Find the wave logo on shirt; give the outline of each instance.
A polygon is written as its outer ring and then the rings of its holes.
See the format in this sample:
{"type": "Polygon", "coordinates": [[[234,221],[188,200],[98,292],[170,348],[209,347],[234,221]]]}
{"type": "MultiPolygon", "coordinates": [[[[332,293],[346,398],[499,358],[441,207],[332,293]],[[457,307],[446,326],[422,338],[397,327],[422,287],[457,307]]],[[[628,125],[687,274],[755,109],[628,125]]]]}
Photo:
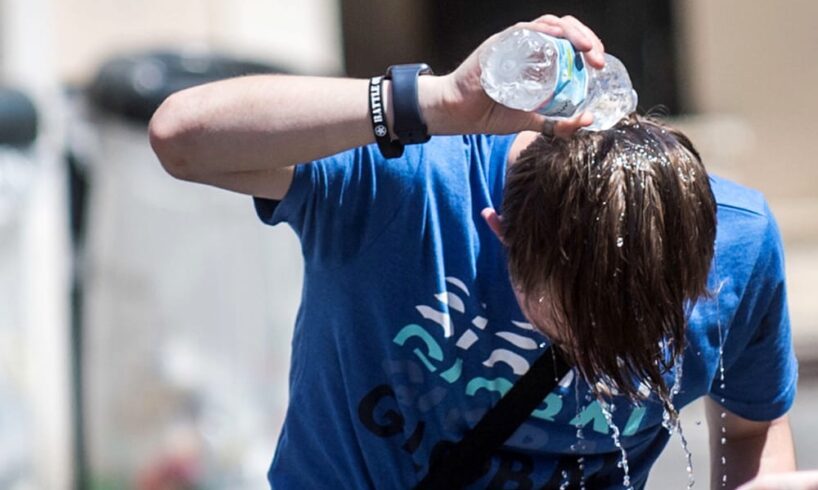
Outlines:
{"type": "MultiPolygon", "coordinates": [[[[545,346],[530,336],[534,329],[528,322],[510,321],[515,330],[485,331],[489,321],[480,315],[466,316],[469,323],[462,333],[456,333],[450,310],[466,315],[466,304],[459,294],[471,295],[464,282],[454,277],[446,277],[446,281],[455,291],[449,290],[433,295],[445,308],[441,311],[428,305],[417,305],[416,309],[425,320],[436,327],[446,340],[454,341],[459,351],[464,354],[479,341],[480,335],[493,335],[503,340],[506,347],[495,348],[482,362],[483,366],[490,369],[505,363],[518,378],[530,369],[529,361],[511,348],[527,351],[536,351],[545,346]]],[[[426,329],[417,324],[410,324],[403,327],[392,340],[400,346],[421,345],[412,348],[412,352],[431,373],[435,373],[448,383],[453,384],[461,378],[463,370],[463,358],[459,356],[447,363],[443,355],[444,351],[433,335],[426,329]]],[[[561,381],[557,390],[546,397],[540,407],[532,413],[532,417],[551,422],[563,409],[562,395],[569,389],[574,380],[574,372],[570,371],[561,381]]],[[[513,385],[513,381],[503,376],[477,376],[465,382],[465,393],[471,397],[483,390],[498,393],[502,398],[513,385]]],[[[598,402],[594,400],[567,423],[577,427],[589,425],[598,433],[609,434],[610,427],[598,402]]],[[[637,431],[645,413],[645,407],[635,407],[622,432],[622,436],[629,436],[637,431]]]]}
{"type": "MultiPolygon", "coordinates": [[[[491,404],[507,393],[516,379],[526,373],[544,345],[543,338],[529,323],[510,320],[504,329],[483,316],[486,306],[473,296],[464,282],[456,277],[446,277],[446,290],[432,295],[436,301],[414,306],[417,316],[416,320],[397,329],[391,341],[407,355],[383,360],[382,365],[391,382],[373,387],[358,403],[358,417],[367,430],[379,437],[397,442],[419,471],[438,455],[445,453],[448,444],[462,436],[464,428],[474,426],[491,404]],[[463,403],[462,396],[474,398],[474,404],[463,403]]],[[[531,415],[532,419],[521,426],[504,445],[523,452],[499,451],[492,475],[492,482],[519,481],[552,477],[560,480],[563,469],[569,473],[576,471],[576,457],[585,453],[586,469],[604,474],[615,473],[619,453],[610,449],[612,429],[599,402],[590,396],[577,396],[578,385],[588,388],[570,371],[531,415]],[[551,466],[537,469],[527,451],[544,451],[556,454],[559,472],[551,466]],[[576,432],[580,428],[584,433],[582,440],[577,440],[576,432]],[[558,424],[543,428],[542,422],[558,424]]],[[[646,420],[647,407],[643,406],[622,407],[613,414],[622,437],[634,435],[646,420]]]]}
{"type": "MultiPolygon", "coordinates": [[[[467,305],[476,303],[465,283],[459,279],[451,276],[446,278],[447,290],[433,295],[438,302],[437,307],[426,304],[414,306],[420,317],[417,323],[410,323],[400,328],[392,339],[394,343],[409,351],[422,368],[399,361],[386,361],[384,367],[394,376],[400,371],[412,370],[405,384],[396,387],[398,400],[405,405],[414,404],[422,413],[442,403],[452,389],[463,391],[468,397],[485,396],[482,391],[500,398],[508,392],[516,379],[528,371],[531,363],[519,352],[528,352],[529,356],[543,347],[534,337],[539,335],[528,322],[510,321],[510,329],[487,328],[490,320],[479,314],[469,313],[467,305]],[[417,393],[414,388],[425,384],[422,380],[431,375],[443,381],[451,388],[445,389],[438,384],[426,393],[417,393]],[[475,363],[476,360],[484,367],[478,375],[464,379],[464,362],[475,363]],[[481,341],[492,343],[493,348],[468,352],[481,341]]],[[[611,428],[598,401],[587,397],[585,407],[573,406],[576,410],[570,410],[564,399],[574,381],[574,372],[570,371],[532,414],[533,418],[548,422],[566,423],[576,428],[588,427],[598,434],[609,435],[611,428]]],[[[621,430],[622,436],[627,437],[638,431],[646,413],[646,407],[636,406],[630,413],[621,430]]],[[[515,446],[535,449],[547,443],[543,437],[529,437],[516,442],[515,446]]],[[[487,408],[475,406],[473,412],[461,414],[472,426],[487,408]]],[[[444,430],[459,431],[461,420],[444,420],[444,430]]],[[[538,431],[531,426],[531,432],[538,431]]]]}
{"type": "MultiPolygon", "coordinates": [[[[481,315],[467,316],[468,326],[456,334],[450,310],[466,315],[466,304],[460,294],[470,297],[470,292],[464,282],[454,277],[447,277],[446,282],[456,291],[446,291],[433,295],[445,308],[441,311],[429,305],[416,305],[417,312],[443,336],[444,340],[453,341],[460,352],[464,354],[479,341],[481,335],[492,335],[485,331],[489,321],[481,315]]],[[[459,356],[447,364],[444,358],[444,352],[434,335],[425,328],[417,324],[408,324],[397,333],[393,340],[398,345],[411,348],[414,356],[432,373],[437,374],[448,383],[453,384],[462,378],[464,357],[459,356]]],[[[536,351],[542,347],[536,340],[524,334],[531,333],[534,329],[529,323],[512,321],[515,330],[496,331],[493,335],[503,340],[507,347],[496,347],[481,363],[487,368],[493,368],[501,363],[507,365],[516,376],[521,376],[529,370],[530,364],[526,358],[513,350],[536,351]]],[[[467,395],[474,396],[480,389],[495,392],[502,396],[512,387],[513,381],[503,377],[488,377],[478,376],[466,381],[465,391],[467,395]]],[[[546,420],[553,420],[553,416],[561,406],[558,395],[552,393],[546,400],[544,409],[537,410],[531,415],[546,420]]],[[[568,377],[561,384],[567,387],[571,382],[573,373],[569,373],[568,377]]]]}
{"type": "MultiPolygon", "coordinates": [[[[437,301],[415,305],[417,321],[398,328],[391,340],[407,357],[392,357],[381,362],[390,384],[379,384],[364,395],[358,403],[358,419],[368,431],[380,438],[398,443],[401,450],[411,457],[415,471],[419,472],[461,437],[466,428],[474,426],[496,400],[505,395],[516,379],[528,371],[531,362],[541,352],[543,337],[528,323],[509,320],[507,328],[500,328],[483,316],[486,306],[473,297],[465,282],[455,277],[446,277],[446,290],[432,295],[437,301]],[[464,396],[475,399],[473,403],[463,403],[464,396]]],[[[504,445],[513,451],[501,450],[495,454],[492,469],[485,472],[493,483],[488,487],[504,488],[504,482],[529,482],[549,480],[546,488],[556,488],[568,473],[572,482],[577,476],[577,457],[584,455],[586,471],[601,475],[617,474],[618,452],[612,449],[612,428],[599,402],[590,396],[577,396],[578,385],[588,388],[570,371],[556,387],[504,445]],[[529,454],[540,450],[552,454],[556,459],[544,466],[537,465],[529,454]],[[585,434],[578,440],[577,430],[585,434]],[[557,424],[545,428],[542,423],[557,424]]],[[[646,420],[647,406],[622,407],[613,416],[622,437],[634,435],[646,420]]]]}
{"type": "MultiPolygon", "coordinates": [[[[417,347],[412,351],[432,373],[438,370],[432,360],[442,362],[442,348],[425,329],[413,323],[404,327],[394,338],[394,342],[403,347],[411,337],[418,337],[427,348],[426,353],[417,347]]],[[[506,348],[499,348],[494,350],[488,358],[483,361],[483,365],[490,368],[501,362],[507,364],[517,376],[529,371],[530,365],[526,358],[506,348]]],[[[417,305],[416,309],[422,317],[441,328],[444,339],[454,339],[454,326],[450,315],[447,311],[442,312],[428,305],[417,305]]],[[[457,336],[456,346],[463,351],[468,351],[479,339],[477,331],[485,331],[489,320],[479,315],[475,315],[463,333],[457,336]]],[[[540,347],[534,339],[511,331],[502,331],[494,334],[522,350],[535,351],[540,347]]],[[[466,315],[466,308],[463,299],[454,292],[445,291],[434,296],[447,308],[466,315]]],[[[441,377],[451,383],[459,379],[462,369],[462,358],[457,358],[453,365],[441,373],[441,377]]],[[[460,289],[467,297],[470,293],[464,283],[457,278],[447,277],[446,282],[460,289]]],[[[529,324],[521,322],[511,322],[520,329],[532,331],[533,327],[529,324]]],[[[488,385],[493,385],[489,380],[483,380],[488,385]]]]}

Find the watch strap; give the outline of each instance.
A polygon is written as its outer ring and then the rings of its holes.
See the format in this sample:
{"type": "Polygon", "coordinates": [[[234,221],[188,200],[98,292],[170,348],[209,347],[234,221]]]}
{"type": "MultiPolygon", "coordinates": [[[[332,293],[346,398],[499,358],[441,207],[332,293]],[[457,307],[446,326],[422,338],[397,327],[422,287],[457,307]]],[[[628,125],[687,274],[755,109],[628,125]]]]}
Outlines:
{"type": "Polygon", "coordinates": [[[418,144],[427,142],[431,138],[428,132],[428,128],[420,110],[418,94],[418,76],[426,74],[433,74],[431,68],[425,63],[415,64],[393,65],[388,68],[385,78],[391,79],[391,100],[394,113],[394,121],[393,128],[398,140],[402,144],[418,144]]]}

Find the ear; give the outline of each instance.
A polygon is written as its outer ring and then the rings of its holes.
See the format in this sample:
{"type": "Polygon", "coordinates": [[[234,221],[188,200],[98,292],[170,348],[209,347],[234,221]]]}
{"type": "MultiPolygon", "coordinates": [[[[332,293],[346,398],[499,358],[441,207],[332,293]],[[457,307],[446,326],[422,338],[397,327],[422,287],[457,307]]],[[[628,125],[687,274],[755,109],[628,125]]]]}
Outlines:
{"type": "Polygon", "coordinates": [[[481,215],[484,219],[489,227],[501,242],[504,245],[506,245],[503,235],[503,231],[502,218],[493,208],[485,208],[481,211],[481,215]]]}

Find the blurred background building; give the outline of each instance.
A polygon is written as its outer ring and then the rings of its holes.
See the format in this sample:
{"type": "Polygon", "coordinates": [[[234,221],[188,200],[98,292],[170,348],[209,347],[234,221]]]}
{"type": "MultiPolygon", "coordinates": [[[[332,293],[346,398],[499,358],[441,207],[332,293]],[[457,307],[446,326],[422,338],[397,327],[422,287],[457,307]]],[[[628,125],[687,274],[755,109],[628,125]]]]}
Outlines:
{"type": "MultiPolygon", "coordinates": [[[[765,192],[782,228],[788,256],[791,316],[802,367],[802,394],[793,413],[802,465],[818,467],[814,446],[818,427],[808,415],[818,404],[814,378],[818,333],[818,229],[818,171],[812,147],[818,110],[818,68],[813,52],[818,43],[818,4],[811,0],[749,1],[743,0],[520,1],[462,0],[174,0],[0,0],[0,87],[23,90],[37,109],[37,132],[34,140],[3,140],[4,124],[0,123],[0,489],[112,488],[263,488],[286,405],[289,339],[300,293],[301,267],[298,245],[290,230],[266,227],[257,222],[249,198],[175,181],[163,172],[147,143],[146,120],[168,90],[221,77],[253,72],[370,76],[397,62],[428,61],[439,74],[451,69],[487,36],[519,20],[546,13],[573,14],[588,24],[629,68],[644,111],[659,106],[692,136],[712,170],[765,192]]],[[[683,457],[672,446],[656,468],[666,487],[681,488],[686,482],[683,457]]],[[[700,405],[684,414],[696,461],[706,463],[706,434],[700,405]]],[[[0,97],[0,114],[14,112],[8,98],[0,97]]],[[[707,480],[705,463],[695,469],[701,485],[707,480]]]]}

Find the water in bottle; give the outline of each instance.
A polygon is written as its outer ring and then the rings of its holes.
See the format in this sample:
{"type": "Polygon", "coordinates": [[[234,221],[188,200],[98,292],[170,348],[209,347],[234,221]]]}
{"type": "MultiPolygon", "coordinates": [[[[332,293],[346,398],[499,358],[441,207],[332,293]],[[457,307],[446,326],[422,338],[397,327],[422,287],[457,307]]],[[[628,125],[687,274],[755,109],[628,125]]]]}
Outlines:
{"type": "Polygon", "coordinates": [[[551,118],[567,118],[582,111],[590,111],[594,117],[594,123],[585,129],[598,130],[609,129],[621,119],[635,110],[637,103],[637,96],[624,65],[613,56],[605,54],[605,68],[598,70],[587,66],[581,54],[566,40],[527,29],[515,29],[501,36],[480,54],[481,82],[486,93],[498,103],[514,109],[537,112],[551,118]]]}

